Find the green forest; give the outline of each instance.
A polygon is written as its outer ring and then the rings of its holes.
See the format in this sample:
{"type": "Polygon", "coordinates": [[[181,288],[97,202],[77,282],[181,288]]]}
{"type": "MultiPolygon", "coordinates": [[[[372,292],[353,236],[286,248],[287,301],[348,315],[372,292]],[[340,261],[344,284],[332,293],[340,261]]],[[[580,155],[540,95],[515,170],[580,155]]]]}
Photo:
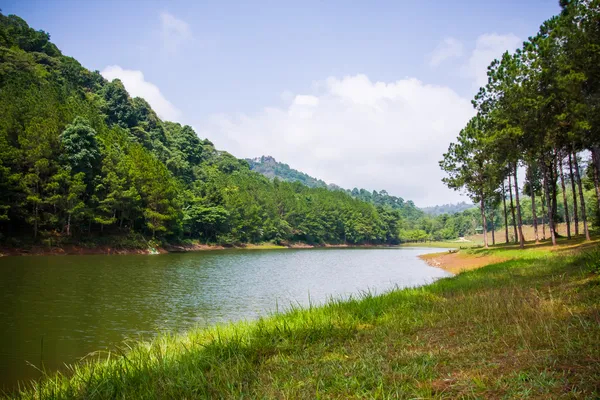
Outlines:
{"type": "Polygon", "coordinates": [[[600,79],[596,66],[600,59],[596,8],[570,2],[515,54],[508,53],[489,67],[489,82],[472,101],[478,113],[450,147],[440,166],[449,174],[445,180],[449,187],[466,192],[480,208],[443,206],[424,210],[383,190],[343,189],[306,175],[268,157],[244,161],[216,148],[208,139],[200,139],[191,127],[161,120],[144,99],[131,97],[120,80],[108,81],[97,71],[91,72],[53,45],[47,32],[33,29],[17,15],[0,16],[0,241],[5,245],[104,242],[129,245],[152,239],[166,244],[193,241],[226,245],[263,242],[325,244],[396,244],[404,242],[454,239],[485,230],[505,229],[505,240],[523,239],[519,231],[524,223],[541,227],[537,238],[556,236],[556,223],[570,221],[576,235],[581,221],[585,235],[598,218],[598,165],[600,161],[597,100],[600,79]],[[517,176],[520,167],[525,167],[526,177],[517,176]]]}
{"type": "MultiPolygon", "coordinates": [[[[49,33],[32,28],[16,15],[0,15],[0,198],[0,240],[7,245],[30,243],[54,244],[100,240],[128,243],[131,238],[148,238],[173,243],[189,240],[225,244],[298,241],[307,243],[396,244],[402,241],[439,238],[445,221],[428,220],[411,202],[374,192],[351,193],[276,179],[271,180],[251,170],[248,162],[216,149],[209,140],[199,138],[191,127],[161,120],[143,98],[131,98],[120,80],[106,81],[99,72],[86,70],[74,59],[65,55],[51,42],[49,33]]],[[[444,238],[455,237],[465,232],[453,227],[442,232],[444,238]]]]}
{"type": "MultiPolygon", "coordinates": [[[[478,91],[472,102],[477,112],[449,147],[440,164],[448,176],[443,180],[451,188],[466,191],[474,202],[479,204],[482,226],[485,231],[498,220],[504,221],[505,239],[509,241],[509,227],[513,239],[524,245],[523,225],[529,223],[533,225],[536,242],[549,237],[556,245],[556,224],[562,221],[567,222],[567,236],[583,234],[589,240],[591,223],[598,223],[600,200],[599,176],[600,166],[600,19],[600,3],[592,1],[561,1],[561,13],[543,23],[538,33],[527,41],[514,53],[507,52],[488,66],[488,83],[478,91]],[[522,179],[526,201],[521,196],[519,183],[522,179]],[[518,176],[519,168],[525,168],[525,176],[518,176]]],[[[487,247],[487,235],[483,235],[487,247]]]]}
{"type": "Polygon", "coordinates": [[[478,213],[473,211],[474,206],[465,202],[425,208],[418,208],[411,200],[405,201],[403,198],[391,195],[386,190],[376,191],[370,191],[360,188],[344,189],[335,184],[328,184],[303,172],[293,169],[289,165],[279,162],[270,156],[263,156],[253,159],[247,159],[251,170],[258,172],[269,178],[277,178],[284,181],[302,183],[307,186],[325,188],[332,190],[343,191],[352,197],[374,205],[380,207],[397,210],[401,218],[400,229],[398,233],[400,242],[436,241],[454,239],[460,237],[475,234],[480,223],[478,213]]]}
{"type": "Polygon", "coordinates": [[[337,188],[336,184],[328,186],[327,183],[322,180],[312,177],[307,174],[294,169],[287,164],[279,162],[270,156],[262,156],[254,159],[246,159],[249,165],[250,169],[270,178],[278,178],[281,180],[291,182],[299,182],[311,188],[337,188]]]}

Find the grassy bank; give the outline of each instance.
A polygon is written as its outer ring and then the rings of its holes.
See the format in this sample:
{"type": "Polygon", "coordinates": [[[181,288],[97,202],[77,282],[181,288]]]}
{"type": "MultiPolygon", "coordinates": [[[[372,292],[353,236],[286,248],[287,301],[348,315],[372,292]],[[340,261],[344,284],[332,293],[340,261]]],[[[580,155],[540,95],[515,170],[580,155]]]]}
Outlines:
{"type": "Polygon", "coordinates": [[[600,262],[600,253],[592,247],[581,254],[567,246],[558,252],[541,245],[519,252],[511,248],[477,249],[467,250],[467,257],[485,257],[493,253],[508,260],[441,280],[426,287],[399,290],[380,296],[365,295],[350,301],[334,301],[323,307],[297,309],[253,322],[191,332],[180,336],[163,336],[150,343],[136,344],[126,350],[102,355],[98,362],[92,356],[65,375],[57,375],[36,383],[19,395],[23,398],[398,398],[597,398],[600,394],[600,277],[589,270],[600,262]]]}

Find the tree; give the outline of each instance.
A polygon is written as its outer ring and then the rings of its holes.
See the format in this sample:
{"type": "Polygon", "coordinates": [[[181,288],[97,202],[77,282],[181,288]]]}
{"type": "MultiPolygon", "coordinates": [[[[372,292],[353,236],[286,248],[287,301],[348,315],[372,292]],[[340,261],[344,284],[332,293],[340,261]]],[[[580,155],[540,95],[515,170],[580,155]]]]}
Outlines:
{"type": "Polygon", "coordinates": [[[66,129],[60,134],[60,139],[66,164],[70,167],[73,174],[83,173],[84,178],[86,185],[90,185],[96,175],[100,159],[100,152],[95,131],[83,117],[76,117],[71,125],[67,125],[66,129]]]}
{"type": "Polygon", "coordinates": [[[449,175],[442,180],[449,187],[456,190],[465,189],[473,201],[480,203],[480,210],[481,214],[485,247],[488,248],[487,235],[487,224],[485,208],[485,201],[495,184],[492,179],[496,175],[493,170],[494,166],[488,161],[491,159],[488,148],[485,143],[485,123],[479,115],[470,120],[466,127],[461,131],[457,139],[458,143],[452,143],[440,164],[441,168],[449,175]]]}

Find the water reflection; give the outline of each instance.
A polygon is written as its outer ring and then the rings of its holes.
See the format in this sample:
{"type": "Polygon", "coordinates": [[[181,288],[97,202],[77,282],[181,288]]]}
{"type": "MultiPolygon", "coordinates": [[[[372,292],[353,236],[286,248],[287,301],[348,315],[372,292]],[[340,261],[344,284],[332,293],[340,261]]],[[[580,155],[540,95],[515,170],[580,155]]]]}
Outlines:
{"type": "Polygon", "coordinates": [[[48,370],[54,370],[92,351],[113,346],[128,338],[152,335],[160,331],[180,331],[192,326],[255,318],[293,303],[303,305],[320,303],[332,297],[344,297],[367,290],[379,293],[393,288],[423,284],[448,274],[441,270],[429,267],[415,256],[432,250],[413,248],[397,249],[256,250],[173,254],[153,256],[86,256],[12,257],[0,258],[0,386],[10,388],[18,381],[37,377],[37,371],[27,361],[39,366],[42,362],[48,370]]]}

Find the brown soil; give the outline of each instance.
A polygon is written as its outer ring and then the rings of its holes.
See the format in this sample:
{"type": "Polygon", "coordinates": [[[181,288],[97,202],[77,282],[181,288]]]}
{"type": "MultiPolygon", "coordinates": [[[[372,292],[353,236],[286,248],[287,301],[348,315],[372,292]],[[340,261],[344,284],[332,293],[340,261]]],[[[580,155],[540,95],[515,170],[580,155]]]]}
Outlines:
{"type": "MultiPolygon", "coordinates": [[[[0,256],[37,255],[85,255],[100,254],[107,255],[130,254],[150,254],[149,249],[133,249],[117,248],[106,246],[100,246],[91,248],[73,245],[66,245],[64,246],[58,247],[36,246],[24,248],[10,248],[4,247],[0,248],[0,256]]],[[[166,253],[166,249],[156,249],[161,253],[166,253]]]]}
{"type": "Polygon", "coordinates": [[[443,253],[435,253],[418,256],[425,261],[431,266],[443,269],[454,274],[478,268],[494,263],[505,261],[507,259],[498,256],[488,255],[483,255],[479,256],[467,254],[459,252],[454,253],[448,252],[443,253]]]}
{"type": "MultiPolygon", "coordinates": [[[[31,255],[35,256],[46,255],[113,255],[136,254],[152,254],[151,249],[133,248],[119,248],[107,246],[87,247],[72,245],[65,245],[58,247],[37,246],[27,247],[0,247],[0,257],[5,256],[26,256],[31,255]]],[[[314,245],[303,243],[286,243],[282,246],[264,247],[260,245],[248,244],[243,244],[232,246],[198,244],[170,245],[156,249],[160,254],[196,251],[209,251],[231,249],[265,249],[282,248],[299,249],[322,248],[377,247],[373,245],[358,245],[352,246],[344,244],[336,244],[314,245]]]]}

